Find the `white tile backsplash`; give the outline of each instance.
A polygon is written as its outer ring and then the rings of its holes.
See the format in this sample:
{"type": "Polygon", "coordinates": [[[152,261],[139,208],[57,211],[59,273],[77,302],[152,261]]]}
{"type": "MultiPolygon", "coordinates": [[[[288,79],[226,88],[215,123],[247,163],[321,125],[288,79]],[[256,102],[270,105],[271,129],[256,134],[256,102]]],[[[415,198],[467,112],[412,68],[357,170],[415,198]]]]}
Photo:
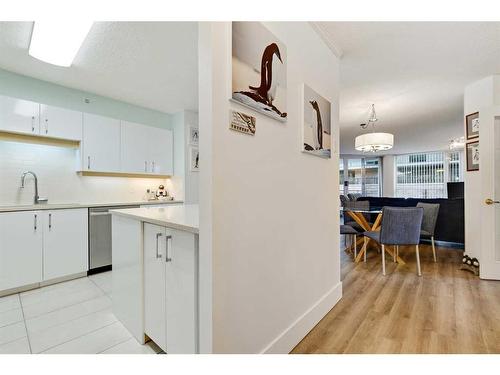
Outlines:
{"type": "Polygon", "coordinates": [[[49,198],[49,203],[95,203],[139,201],[145,199],[147,188],[156,189],[161,184],[166,185],[166,180],[160,179],[113,177],[82,176],[76,173],[76,169],[78,161],[78,149],[69,147],[24,143],[0,140],[0,205],[17,205],[32,204],[34,188],[33,180],[30,176],[26,178],[26,188],[20,189],[20,182],[22,171],[30,170],[36,173],[38,177],[40,197],[49,198]]]}

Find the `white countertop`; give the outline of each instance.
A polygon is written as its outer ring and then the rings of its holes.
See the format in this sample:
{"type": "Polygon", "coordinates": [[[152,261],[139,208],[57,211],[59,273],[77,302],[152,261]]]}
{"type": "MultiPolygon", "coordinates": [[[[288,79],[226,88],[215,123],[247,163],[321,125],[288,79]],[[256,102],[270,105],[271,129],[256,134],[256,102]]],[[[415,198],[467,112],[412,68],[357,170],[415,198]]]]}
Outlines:
{"type": "Polygon", "coordinates": [[[123,202],[111,202],[89,203],[56,203],[54,204],[50,203],[46,204],[28,205],[14,205],[0,206],[0,212],[32,211],[43,210],[68,209],[75,208],[83,208],[106,207],[114,207],[134,205],[153,205],[174,204],[183,203],[183,201],[177,200],[170,201],[162,200],[156,200],[152,201],[145,201],[123,202]]]}
{"type": "Polygon", "coordinates": [[[124,209],[112,210],[110,212],[115,215],[118,215],[169,228],[181,230],[197,234],[199,233],[199,209],[198,205],[189,204],[187,205],[177,205],[161,207],[151,207],[124,209]]]}

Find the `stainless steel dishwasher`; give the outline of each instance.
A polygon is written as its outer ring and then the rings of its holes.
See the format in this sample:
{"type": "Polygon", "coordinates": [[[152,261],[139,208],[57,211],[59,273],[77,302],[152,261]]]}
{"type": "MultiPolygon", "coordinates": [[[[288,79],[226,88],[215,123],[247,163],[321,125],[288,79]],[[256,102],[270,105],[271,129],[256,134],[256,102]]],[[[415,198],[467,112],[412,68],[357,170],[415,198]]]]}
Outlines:
{"type": "Polygon", "coordinates": [[[112,266],[112,223],[110,210],[116,209],[135,208],[141,207],[138,205],[131,206],[112,206],[89,208],[89,215],[89,274],[91,274],[111,270],[112,266]]]}

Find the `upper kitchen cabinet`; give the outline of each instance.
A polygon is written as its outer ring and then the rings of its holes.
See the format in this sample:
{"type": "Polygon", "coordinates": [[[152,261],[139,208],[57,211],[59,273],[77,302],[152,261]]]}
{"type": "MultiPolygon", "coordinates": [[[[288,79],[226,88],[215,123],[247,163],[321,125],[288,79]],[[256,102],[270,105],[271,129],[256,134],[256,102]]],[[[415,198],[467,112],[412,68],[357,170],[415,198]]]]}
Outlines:
{"type": "Polygon", "coordinates": [[[50,137],[78,141],[82,140],[82,112],[75,111],[43,104],[40,107],[40,135],[50,137]]]}
{"type": "Polygon", "coordinates": [[[83,113],[82,159],[81,170],[93,172],[120,172],[120,120],[87,113],[83,113]]]}
{"type": "Polygon", "coordinates": [[[4,96],[0,96],[0,130],[10,132],[17,133],[39,135],[39,117],[40,105],[37,103],[25,100],[4,96]]]}
{"type": "Polygon", "coordinates": [[[160,175],[171,175],[173,170],[173,165],[172,161],[173,153],[173,142],[172,131],[125,121],[122,121],[121,146],[121,162],[122,172],[127,173],[157,174],[160,175]]]}
{"type": "Polygon", "coordinates": [[[151,161],[151,171],[153,174],[168,175],[173,175],[173,135],[171,130],[148,127],[149,138],[148,143],[149,157],[151,161]]]}
{"type": "Polygon", "coordinates": [[[148,134],[147,127],[139,124],[126,121],[121,121],[121,168],[123,173],[146,173],[150,172],[150,161],[148,155],[148,134]]]}

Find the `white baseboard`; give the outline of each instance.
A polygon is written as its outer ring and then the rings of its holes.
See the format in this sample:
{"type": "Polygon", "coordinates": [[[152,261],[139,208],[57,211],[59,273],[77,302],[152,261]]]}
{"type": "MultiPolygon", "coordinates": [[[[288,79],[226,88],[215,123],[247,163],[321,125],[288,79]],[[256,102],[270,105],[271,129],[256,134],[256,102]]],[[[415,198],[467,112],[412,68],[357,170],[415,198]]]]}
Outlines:
{"type": "Polygon", "coordinates": [[[311,307],[260,352],[264,354],[288,354],[314,327],[337,303],[342,298],[342,282],[340,282],[324,295],[311,307]]]}

